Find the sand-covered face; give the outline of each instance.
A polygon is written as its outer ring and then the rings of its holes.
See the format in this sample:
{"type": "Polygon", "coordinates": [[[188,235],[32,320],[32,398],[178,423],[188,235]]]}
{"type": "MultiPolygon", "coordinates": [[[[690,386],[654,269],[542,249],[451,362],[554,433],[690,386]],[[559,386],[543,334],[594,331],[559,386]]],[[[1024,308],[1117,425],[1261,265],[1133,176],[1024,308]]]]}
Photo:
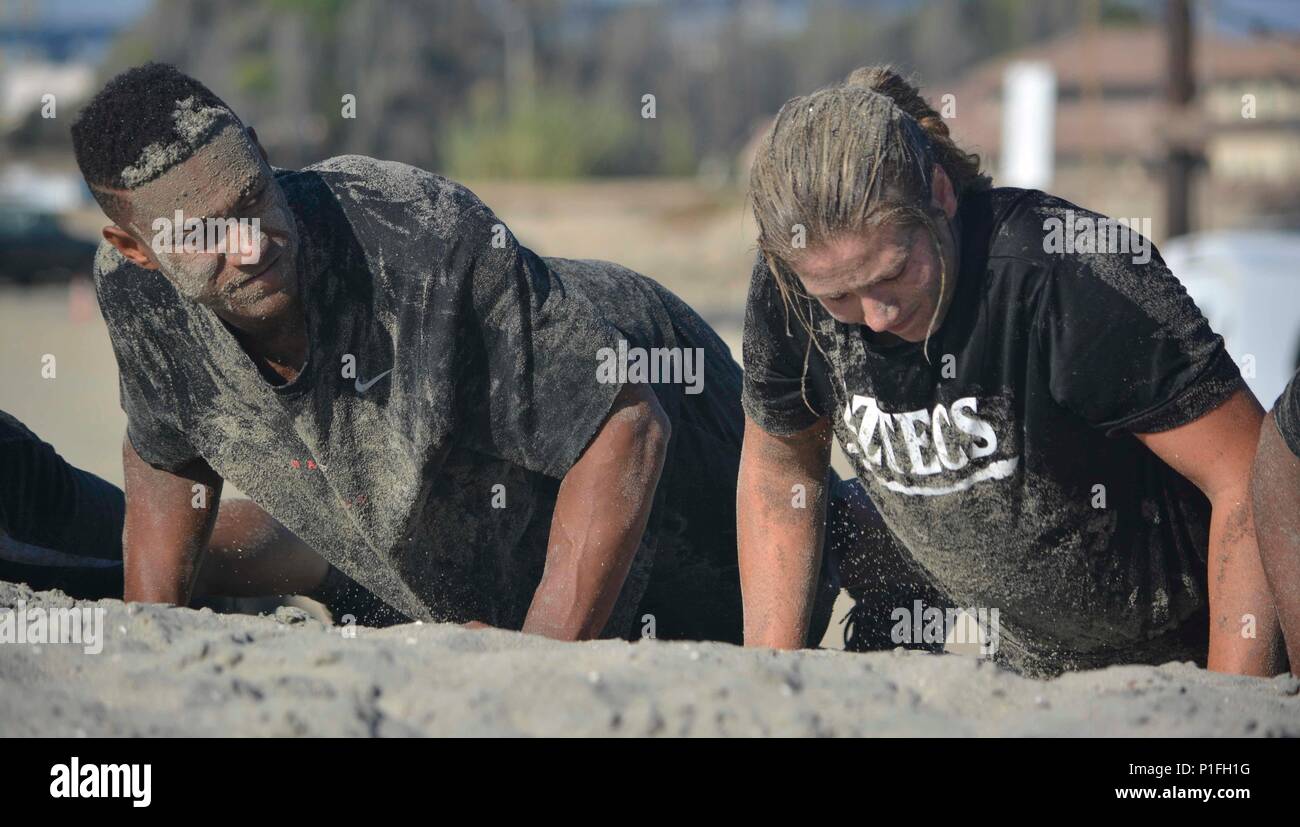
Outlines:
{"type": "Polygon", "coordinates": [[[183,296],[212,308],[219,316],[238,327],[242,321],[265,321],[293,306],[297,287],[296,272],[297,230],[285,197],[272,172],[242,125],[232,121],[218,131],[194,155],[125,194],[130,206],[129,231],[149,248],[151,258],[183,296]],[[174,224],[178,211],[187,219],[238,219],[243,227],[252,227],[256,218],[257,233],[243,232],[223,249],[205,249],[201,251],[165,250],[157,242],[161,222],[174,224]]]}
{"type": "Polygon", "coordinates": [[[936,221],[934,235],[923,224],[883,224],[864,231],[840,234],[806,251],[789,263],[807,292],[821,304],[832,317],[844,324],[864,325],[889,342],[891,337],[910,342],[922,342],[933,328],[941,324],[956,283],[956,250],[947,221],[936,221]]]}

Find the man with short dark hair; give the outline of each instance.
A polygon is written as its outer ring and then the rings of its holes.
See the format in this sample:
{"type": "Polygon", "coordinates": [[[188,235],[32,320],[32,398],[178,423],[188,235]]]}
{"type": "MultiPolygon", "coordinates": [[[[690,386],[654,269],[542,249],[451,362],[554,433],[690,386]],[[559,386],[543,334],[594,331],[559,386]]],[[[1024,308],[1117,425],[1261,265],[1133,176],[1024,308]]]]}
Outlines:
{"type": "MultiPolygon", "coordinates": [[[[741,437],[740,371],[715,333],[679,299],[650,279],[609,263],[541,258],[517,242],[498,218],[465,187],[420,169],[358,156],[332,158],[298,171],[272,170],[254,132],[205,86],[167,66],[148,64],[115,77],[85,108],[72,129],[78,164],[110,219],[95,265],[96,288],[121,371],[122,404],[128,416],[125,598],[185,604],[216,513],[223,481],[229,479],[332,564],[411,619],[485,623],[565,639],[634,635],[741,640],[741,609],[735,550],[734,490],[741,437]],[[204,221],[237,221],[234,239],[205,247],[204,221]]],[[[827,577],[813,639],[820,639],[835,591],[827,577]]]]}

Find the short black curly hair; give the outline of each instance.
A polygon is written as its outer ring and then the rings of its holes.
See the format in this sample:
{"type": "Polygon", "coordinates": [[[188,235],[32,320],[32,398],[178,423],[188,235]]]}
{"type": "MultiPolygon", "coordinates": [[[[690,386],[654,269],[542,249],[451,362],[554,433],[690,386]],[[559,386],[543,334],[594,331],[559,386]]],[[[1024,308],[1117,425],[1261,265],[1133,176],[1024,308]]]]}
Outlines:
{"type": "MultiPolygon", "coordinates": [[[[122,178],[123,171],[138,163],[146,148],[152,145],[185,145],[173,115],[179,102],[192,98],[197,106],[225,109],[238,121],[228,106],[205,85],[169,64],[150,62],[121,72],[114,77],[83,107],[71,127],[75,157],[87,184],[122,189],[131,189],[122,178]]],[[[171,166],[191,156],[191,152],[172,159],[171,166]]]]}

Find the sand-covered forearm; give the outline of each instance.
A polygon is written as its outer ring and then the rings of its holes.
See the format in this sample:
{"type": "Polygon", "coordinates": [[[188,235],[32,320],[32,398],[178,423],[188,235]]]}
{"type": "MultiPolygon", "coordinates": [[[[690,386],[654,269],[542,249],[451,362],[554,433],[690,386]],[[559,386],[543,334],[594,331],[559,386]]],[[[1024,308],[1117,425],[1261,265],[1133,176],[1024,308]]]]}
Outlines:
{"type": "Polygon", "coordinates": [[[799,648],[805,645],[820,565],[826,506],[826,471],[829,461],[829,426],[825,421],[794,437],[773,437],[747,419],[738,480],[737,503],[739,567],[744,608],[744,644],[780,648],[799,648]]]}
{"type": "Polygon", "coordinates": [[[1213,499],[1208,554],[1209,563],[1208,582],[1210,609],[1210,643],[1206,667],[1214,671],[1270,677],[1279,672],[1280,629],[1270,589],[1261,563],[1248,489],[1244,487],[1222,492],[1213,499]]]}
{"type": "Polygon", "coordinates": [[[123,535],[124,599],[129,602],[152,602],[185,605],[190,601],[203,553],[217,516],[222,479],[203,463],[175,473],[154,468],[139,457],[127,438],[123,448],[126,506],[123,535]]]}

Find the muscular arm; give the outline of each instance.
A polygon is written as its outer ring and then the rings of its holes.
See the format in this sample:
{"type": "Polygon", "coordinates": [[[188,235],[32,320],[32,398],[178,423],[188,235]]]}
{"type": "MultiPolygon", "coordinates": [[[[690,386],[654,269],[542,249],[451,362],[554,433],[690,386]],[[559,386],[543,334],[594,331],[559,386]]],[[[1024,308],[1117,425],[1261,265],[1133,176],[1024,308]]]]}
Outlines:
{"type": "Polygon", "coordinates": [[[560,487],[552,522],[545,567],[523,626],[523,631],[564,640],[590,639],[599,635],[610,617],[644,532],[665,458],[672,425],[648,385],[626,385],[615,400],[612,411],[589,446],[566,475],[560,487]]]}
{"type": "Polygon", "coordinates": [[[737,504],[739,563],[744,611],[744,644],[789,649],[804,647],[811,618],[825,526],[827,472],[830,455],[830,424],[825,419],[803,432],[787,437],[771,436],[747,417],[738,481],[737,504]],[[802,508],[797,499],[796,485],[803,485],[802,508]]]}
{"type": "Polygon", "coordinates": [[[1300,675],[1300,459],[1293,454],[1279,433],[1271,412],[1263,422],[1254,466],[1251,490],[1256,530],[1262,563],[1270,585],[1284,635],[1291,669],[1294,674],[1300,675]]]}
{"type": "Polygon", "coordinates": [[[123,537],[124,574],[124,599],[129,602],[155,602],[185,605],[189,602],[203,553],[217,517],[222,480],[205,462],[194,462],[174,473],[153,468],[136,453],[129,440],[124,439],[123,454],[126,497],[126,513],[123,537]],[[196,483],[204,487],[203,508],[193,507],[196,483]]]}
{"type": "Polygon", "coordinates": [[[1251,470],[1263,411],[1249,390],[1242,389],[1213,411],[1188,424],[1161,433],[1136,435],[1142,442],[1168,464],[1199,487],[1212,504],[1208,557],[1208,585],[1210,608],[1210,640],[1207,667],[1214,671],[1270,676],[1280,671],[1281,632],[1257,545],[1250,493],[1251,470]],[[1255,618],[1256,637],[1242,636],[1245,615],[1255,618]]]}

